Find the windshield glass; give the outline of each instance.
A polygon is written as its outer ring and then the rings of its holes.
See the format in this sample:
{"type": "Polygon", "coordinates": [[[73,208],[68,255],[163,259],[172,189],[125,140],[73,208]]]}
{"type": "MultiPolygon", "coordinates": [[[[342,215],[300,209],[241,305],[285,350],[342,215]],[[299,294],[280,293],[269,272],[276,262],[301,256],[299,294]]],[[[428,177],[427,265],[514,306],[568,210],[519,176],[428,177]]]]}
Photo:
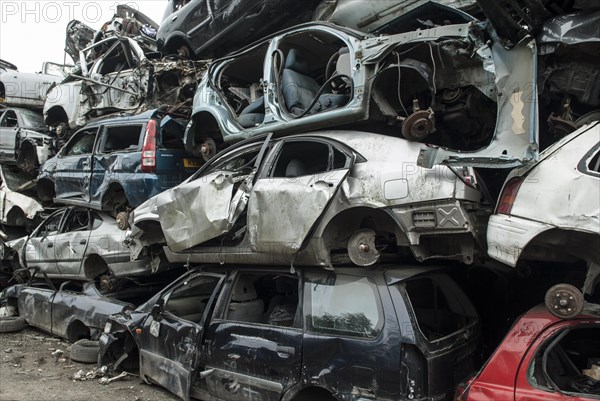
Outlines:
{"type": "Polygon", "coordinates": [[[12,168],[8,166],[2,166],[3,177],[6,182],[6,186],[12,191],[23,190],[25,185],[29,183],[33,183],[32,179],[15,168],[12,168]]]}
{"type": "Polygon", "coordinates": [[[24,126],[30,128],[36,128],[45,127],[45,126],[42,114],[36,112],[31,110],[21,110],[21,114],[23,121],[24,126]]]}

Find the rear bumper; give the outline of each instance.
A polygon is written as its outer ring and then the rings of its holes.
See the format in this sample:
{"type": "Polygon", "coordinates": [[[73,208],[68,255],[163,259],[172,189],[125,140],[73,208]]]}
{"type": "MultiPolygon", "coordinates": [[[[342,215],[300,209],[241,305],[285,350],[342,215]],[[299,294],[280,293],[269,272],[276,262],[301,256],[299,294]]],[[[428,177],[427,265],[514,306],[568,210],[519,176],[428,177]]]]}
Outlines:
{"type": "Polygon", "coordinates": [[[494,214],[489,218],[487,233],[488,251],[488,255],[493,258],[510,266],[515,267],[524,249],[537,235],[554,227],[550,225],[513,216],[494,214]]]}

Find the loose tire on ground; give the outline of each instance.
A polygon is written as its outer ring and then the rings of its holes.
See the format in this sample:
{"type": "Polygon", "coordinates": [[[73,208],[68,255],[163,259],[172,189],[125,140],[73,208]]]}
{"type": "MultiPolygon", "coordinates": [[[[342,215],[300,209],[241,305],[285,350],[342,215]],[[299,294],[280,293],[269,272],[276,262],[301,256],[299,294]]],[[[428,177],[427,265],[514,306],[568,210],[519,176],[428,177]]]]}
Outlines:
{"type": "Polygon", "coordinates": [[[82,339],[72,344],[70,354],[70,359],[76,362],[94,364],[98,362],[99,342],[85,339],[82,339]]]}
{"type": "Polygon", "coordinates": [[[0,333],[16,332],[22,330],[26,325],[24,318],[20,317],[0,317],[0,333]]]}

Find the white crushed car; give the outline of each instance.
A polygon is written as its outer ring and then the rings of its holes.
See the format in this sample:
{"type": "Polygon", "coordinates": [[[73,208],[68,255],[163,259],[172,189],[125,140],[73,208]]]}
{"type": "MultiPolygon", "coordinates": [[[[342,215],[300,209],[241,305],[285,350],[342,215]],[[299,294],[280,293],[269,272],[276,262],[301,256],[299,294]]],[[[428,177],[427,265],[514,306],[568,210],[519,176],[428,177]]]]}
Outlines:
{"type": "Polygon", "coordinates": [[[559,141],[540,154],[539,160],[512,171],[506,180],[494,214],[490,218],[487,231],[488,255],[512,267],[522,260],[541,260],[545,261],[582,260],[588,263],[589,269],[588,280],[584,289],[591,289],[600,276],[600,169],[600,121],[585,126],[559,141]]]}
{"type": "Polygon", "coordinates": [[[421,146],[403,139],[357,131],[326,131],[277,139],[257,137],[233,146],[215,157],[185,182],[150,199],[135,209],[130,216],[131,229],[126,240],[132,251],[132,259],[164,252],[170,262],[297,264],[324,266],[350,262],[362,266],[374,264],[382,257],[414,256],[417,260],[443,258],[472,263],[483,229],[479,220],[487,216],[480,206],[481,194],[475,187],[476,180],[471,169],[436,166],[431,169],[421,168],[414,164],[421,146]]]}

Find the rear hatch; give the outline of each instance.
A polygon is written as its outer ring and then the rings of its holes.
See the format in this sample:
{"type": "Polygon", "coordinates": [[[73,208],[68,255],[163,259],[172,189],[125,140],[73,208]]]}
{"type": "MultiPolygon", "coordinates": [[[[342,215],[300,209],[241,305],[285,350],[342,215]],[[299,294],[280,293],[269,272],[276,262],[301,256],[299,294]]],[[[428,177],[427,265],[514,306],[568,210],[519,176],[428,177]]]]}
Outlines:
{"type": "Polygon", "coordinates": [[[410,358],[407,364],[409,377],[415,381],[415,391],[417,395],[422,394],[435,399],[449,399],[457,385],[474,373],[479,365],[479,355],[481,340],[479,319],[476,310],[468,298],[451,277],[441,272],[432,272],[425,275],[420,275],[395,284],[403,296],[412,325],[416,347],[421,355],[417,358],[410,358]]]}
{"type": "Polygon", "coordinates": [[[159,134],[156,141],[156,167],[155,171],[159,181],[159,186],[164,190],[168,189],[180,183],[189,177],[201,167],[204,162],[202,159],[195,158],[188,154],[185,150],[183,139],[186,122],[188,121],[167,115],[158,122],[159,128],[159,134]]]}

